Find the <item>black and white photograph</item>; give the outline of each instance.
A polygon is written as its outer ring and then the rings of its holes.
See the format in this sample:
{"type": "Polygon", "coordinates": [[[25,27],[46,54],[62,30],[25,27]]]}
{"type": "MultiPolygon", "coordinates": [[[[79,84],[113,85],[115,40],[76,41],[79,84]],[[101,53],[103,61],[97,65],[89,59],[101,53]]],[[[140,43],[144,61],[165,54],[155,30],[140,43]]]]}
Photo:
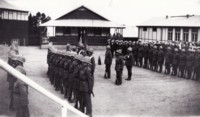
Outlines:
{"type": "Polygon", "coordinates": [[[0,117],[156,117],[179,117],[200,116],[200,0],[0,0],[0,117]]]}

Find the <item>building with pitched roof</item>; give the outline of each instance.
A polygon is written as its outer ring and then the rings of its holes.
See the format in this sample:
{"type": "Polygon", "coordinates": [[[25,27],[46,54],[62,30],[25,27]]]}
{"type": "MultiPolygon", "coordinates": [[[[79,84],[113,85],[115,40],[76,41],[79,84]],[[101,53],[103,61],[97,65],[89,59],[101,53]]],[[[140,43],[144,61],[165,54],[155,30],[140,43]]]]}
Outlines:
{"type": "Polygon", "coordinates": [[[192,15],[185,15],[181,16],[173,16],[169,17],[169,16],[158,18],[153,18],[139,25],[137,25],[138,29],[138,35],[139,39],[144,40],[164,41],[169,41],[167,40],[174,41],[195,42],[200,41],[200,16],[192,15]]]}
{"type": "Polygon", "coordinates": [[[107,41],[107,40],[110,36],[110,30],[111,28],[115,28],[119,29],[118,31],[122,32],[122,30],[126,27],[123,25],[112,22],[111,21],[90,8],[87,7],[82,5],[70,11],[56,19],[45,23],[40,25],[41,26],[53,27],[53,33],[54,31],[53,37],[50,37],[50,41],[54,43],[55,44],[64,44],[68,43],[78,45],[76,44],[82,43],[86,43],[89,45],[105,45],[107,41]]]}
{"type": "Polygon", "coordinates": [[[12,41],[16,41],[17,40],[20,44],[21,45],[27,45],[28,41],[28,11],[14,6],[7,2],[3,0],[0,0],[0,43],[3,44],[1,43],[11,44],[12,41]]]}

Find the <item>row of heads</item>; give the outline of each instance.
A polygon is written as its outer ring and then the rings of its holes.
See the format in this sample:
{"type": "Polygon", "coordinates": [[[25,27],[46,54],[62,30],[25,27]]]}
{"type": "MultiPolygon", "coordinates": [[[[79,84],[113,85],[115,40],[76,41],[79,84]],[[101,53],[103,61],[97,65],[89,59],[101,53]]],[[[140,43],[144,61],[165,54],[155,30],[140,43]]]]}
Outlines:
{"type": "Polygon", "coordinates": [[[157,44],[170,45],[180,45],[178,44],[187,45],[196,45],[199,43],[197,42],[192,42],[178,41],[172,41],[170,40],[166,41],[162,41],[150,40],[152,41],[148,40],[149,41],[141,40],[135,41],[121,40],[110,39],[106,40],[108,41],[108,43],[114,44],[113,43],[121,45],[121,44],[124,45],[153,45],[157,44]]]}
{"type": "Polygon", "coordinates": [[[77,45],[79,46],[72,45],[68,43],[67,45],[66,43],[66,49],[67,51],[81,49],[85,49],[89,52],[94,53],[94,49],[93,48],[89,48],[86,44],[85,46],[82,44],[77,45]]]}
{"type": "Polygon", "coordinates": [[[80,61],[84,63],[91,64],[91,60],[89,56],[85,56],[85,58],[83,55],[79,54],[75,53],[77,52],[69,51],[59,50],[53,47],[51,47],[50,46],[49,51],[57,55],[68,57],[70,57],[80,61]]]}

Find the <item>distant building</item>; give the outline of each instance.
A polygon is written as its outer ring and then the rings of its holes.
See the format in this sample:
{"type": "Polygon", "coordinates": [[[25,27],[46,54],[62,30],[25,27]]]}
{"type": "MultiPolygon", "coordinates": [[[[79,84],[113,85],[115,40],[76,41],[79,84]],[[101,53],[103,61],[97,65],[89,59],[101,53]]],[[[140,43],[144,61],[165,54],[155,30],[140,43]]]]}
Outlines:
{"type": "Polygon", "coordinates": [[[191,42],[195,42],[200,41],[200,16],[190,15],[186,15],[184,16],[170,16],[172,17],[167,16],[162,18],[153,18],[139,25],[137,25],[138,29],[138,38],[142,40],[149,40],[168,41],[166,40],[175,41],[180,41],[191,42]]]}
{"type": "Polygon", "coordinates": [[[62,16],[54,20],[45,23],[40,25],[41,26],[53,27],[53,31],[54,33],[53,37],[50,37],[50,41],[54,43],[55,44],[64,44],[68,43],[78,45],[76,44],[82,43],[86,43],[89,45],[105,45],[107,41],[107,40],[110,36],[110,29],[113,28],[117,28],[121,33],[124,27],[126,26],[118,24],[112,22],[106,18],[96,12],[85,6],[81,6],[77,8],[76,8],[62,16]]]}
{"type": "Polygon", "coordinates": [[[0,41],[1,45],[3,43],[10,44],[11,42],[11,41],[15,40],[19,41],[20,45],[27,45],[28,41],[28,11],[20,9],[10,4],[3,0],[0,0],[0,41]]]}

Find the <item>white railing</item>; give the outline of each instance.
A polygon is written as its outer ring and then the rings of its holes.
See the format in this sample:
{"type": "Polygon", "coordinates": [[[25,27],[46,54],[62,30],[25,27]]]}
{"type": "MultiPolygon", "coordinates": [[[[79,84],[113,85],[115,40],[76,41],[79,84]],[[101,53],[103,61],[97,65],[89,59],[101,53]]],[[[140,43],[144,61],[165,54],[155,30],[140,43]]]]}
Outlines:
{"type": "Polygon", "coordinates": [[[82,117],[88,117],[88,116],[76,109],[67,102],[67,101],[60,98],[56,96],[52,93],[42,87],[35,82],[31,80],[31,79],[19,72],[15,69],[9,65],[1,59],[0,60],[0,68],[1,68],[12,75],[18,79],[22,80],[24,82],[28,85],[33,88],[37,91],[41,93],[51,99],[56,102],[62,106],[62,117],[67,117],[67,109],[68,109],[82,117]]]}

